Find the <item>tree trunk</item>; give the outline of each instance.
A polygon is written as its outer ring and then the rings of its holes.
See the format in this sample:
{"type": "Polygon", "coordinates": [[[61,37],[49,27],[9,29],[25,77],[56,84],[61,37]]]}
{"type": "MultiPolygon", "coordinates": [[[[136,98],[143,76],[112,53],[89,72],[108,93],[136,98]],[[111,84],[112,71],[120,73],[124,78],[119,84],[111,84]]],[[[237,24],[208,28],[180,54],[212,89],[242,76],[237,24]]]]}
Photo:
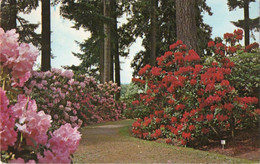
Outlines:
{"type": "Polygon", "coordinates": [[[16,0],[3,0],[1,3],[1,20],[0,24],[1,26],[5,31],[13,29],[16,29],[17,23],[16,25],[17,11],[16,4],[16,0]]]}
{"type": "Polygon", "coordinates": [[[196,16],[195,10],[196,0],[176,0],[176,19],[177,33],[177,37],[178,39],[183,41],[184,45],[185,43],[189,49],[193,49],[196,51],[198,50],[197,46],[197,32],[196,21],[195,14],[196,16]]]}
{"type": "Polygon", "coordinates": [[[99,65],[100,79],[100,83],[104,83],[104,39],[101,39],[100,44],[100,56],[99,65]]]}
{"type": "Polygon", "coordinates": [[[151,15],[151,42],[150,44],[151,48],[150,59],[150,63],[153,67],[155,65],[156,61],[156,31],[157,15],[157,11],[158,1],[156,0],[150,0],[151,2],[151,8],[150,12],[151,11],[150,15],[151,15]]]}
{"type": "Polygon", "coordinates": [[[51,66],[51,34],[50,27],[51,29],[50,20],[50,0],[42,0],[42,49],[41,66],[41,71],[46,71],[50,70],[51,66]]]}
{"type": "MultiPolygon", "coordinates": [[[[100,26],[103,26],[99,29],[101,29],[100,34],[101,32],[102,36],[100,39],[100,43],[99,41],[100,46],[99,55],[100,53],[99,58],[100,56],[99,63],[99,67],[100,79],[100,83],[103,84],[104,82],[104,35],[103,37],[104,31],[104,23],[100,26]]],[[[100,7],[101,11],[100,9],[100,13],[103,13],[104,9],[103,9],[104,7],[103,2],[99,4],[101,5],[100,7]]]]}
{"type": "MultiPolygon", "coordinates": [[[[116,14],[117,7],[116,0],[111,0],[111,6],[113,22],[112,27],[112,42],[113,44],[112,49],[113,49],[112,53],[114,54],[115,70],[115,82],[116,82],[118,87],[120,87],[121,83],[120,78],[120,63],[119,52],[118,39],[118,35],[117,18],[117,12],[116,14]]],[[[120,92],[116,94],[115,99],[118,100],[119,100],[120,96],[120,92]]]]}
{"type": "MultiPolygon", "coordinates": [[[[114,59],[115,55],[114,57],[115,54],[113,52],[113,46],[110,47],[111,52],[110,53],[111,57],[109,58],[111,58],[110,69],[110,81],[113,81],[114,83],[114,65],[115,57],[114,59]]],[[[112,41],[109,42],[111,42],[110,45],[113,45],[112,41]]],[[[110,26],[111,31],[112,30],[112,26],[110,26]]],[[[112,34],[111,32],[111,36],[112,38],[112,34]]]]}
{"type": "Polygon", "coordinates": [[[250,41],[249,32],[249,2],[248,0],[244,0],[244,24],[245,40],[245,46],[249,45],[250,41]]]}
{"type": "MultiPolygon", "coordinates": [[[[104,82],[109,82],[111,79],[111,48],[110,50],[111,46],[110,26],[109,24],[105,22],[104,25],[104,32],[105,36],[104,41],[104,82]]],[[[106,17],[110,17],[110,0],[103,0],[103,4],[104,6],[103,10],[105,18],[106,17]]]]}

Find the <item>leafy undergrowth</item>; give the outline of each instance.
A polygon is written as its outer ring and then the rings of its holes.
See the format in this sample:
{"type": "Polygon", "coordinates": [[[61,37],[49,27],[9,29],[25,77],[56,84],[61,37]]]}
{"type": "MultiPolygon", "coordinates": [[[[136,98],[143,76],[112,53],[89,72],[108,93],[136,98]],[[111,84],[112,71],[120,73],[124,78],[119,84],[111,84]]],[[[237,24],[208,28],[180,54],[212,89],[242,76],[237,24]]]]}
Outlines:
{"type": "Polygon", "coordinates": [[[111,122],[99,124],[82,128],[81,132],[83,136],[80,145],[74,155],[73,163],[78,163],[145,163],[185,163],[190,162],[209,163],[243,163],[254,162],[249,160],[230,157],[223,155],[209,152],[205,151],[197,150],[190,148],[178,147],[152,141],[148,141],[142,140],[132,137],[129,131],[129,129],[134,120],[123,120],[121,121],[111,122]]]}

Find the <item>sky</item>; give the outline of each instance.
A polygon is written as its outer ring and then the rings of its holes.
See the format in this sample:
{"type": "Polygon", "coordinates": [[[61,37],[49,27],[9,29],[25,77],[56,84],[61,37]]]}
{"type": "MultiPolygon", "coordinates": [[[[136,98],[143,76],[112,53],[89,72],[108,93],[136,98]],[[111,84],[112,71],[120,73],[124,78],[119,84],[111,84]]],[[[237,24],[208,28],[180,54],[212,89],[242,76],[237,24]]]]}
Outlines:
{"type": "MultiPolygon", "coordinates": [[[[51,64],[52,68],[61,68],[61,66],[72,65],[76,65],[80,64],[80,60],[73,55],[72,52],[80,52],[79,47],[75,41],[82,42],[90,37],[90,33],[82,29],[78,30],[71,28],[73,26],[73,22],[63,18],[60,14],[59,7],[52,7],[51,10],[51,43],[52,53],[55,58],[51,60],[51,64]]],[[[219,37],[223,37],[223,34],[227,32],[233,32],[236,27],[229,21],[236,21],[239,19],[243,19],[243,9],[237,9],[231,12],[229,12],[227,4],[227,0],[208,0],[206,1],[211,10],[214,15],[210,16],[203,12],[204,22],[212,27],[212,38],[219,36],[219,37]]],[[[143,49],[142,45],[142,40],[139,38],[130,48],[130,53],[128,58],[120,57],[121,67],[121,83],[126,84],[131,82],[133,69],[129,67],[133,58],[136,53],[143,49]]],[[[36,10],[32,11],[29,15],[20,15],[23,17],[33,23],[41,23],[41,11],[39,6],[36,10]]],[[[250,18],[254,18],[260,15],[260,0],[256,0],[256,2],[250,3],[250,18]]],[[[125,17],[117,19],[119,24],[126,23],[126,18],[125,17]]],[[[256,42],[260,43],[259,38],[260,37],[259,33],[254,33],[256,39],[257,38],[256,42]]],[[[40,55],[37,59],[37,65],[41,64],[40,63],[40,55]]],[[[41,28],[37,28],[37,32],[41,32],[41,28]]],[[[240,42],[243,44],[243,41],[240,42]]]]}

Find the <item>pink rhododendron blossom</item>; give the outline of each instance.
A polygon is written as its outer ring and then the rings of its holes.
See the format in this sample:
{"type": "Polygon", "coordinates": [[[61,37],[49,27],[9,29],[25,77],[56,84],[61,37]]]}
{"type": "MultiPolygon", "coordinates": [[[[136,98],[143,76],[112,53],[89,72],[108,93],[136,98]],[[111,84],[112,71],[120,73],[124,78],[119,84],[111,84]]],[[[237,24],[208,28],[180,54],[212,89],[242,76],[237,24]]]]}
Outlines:
{"type": "Polygon", "coordinates": [[[73,128],[72,129],[71,124],[67,123],[68,124],[63,125],[58,129],[54,131],[52,137],[48,142],[48,147],[52,149],[53,152],[63,152],[64,150],[68,150],[69,154],[73,154],[76,150],[79,144],[80,138],[81,140],[81,135],[79,132],[77,127],[73,128]]]}
{"type": "Polygon", "coordinates": [[[12,108],[15,114],[13,115],[17,118],[19,118],[19,124],[17,123],[16,125],[19,131],[21,131],[24,135],[26,139],[28,145],[33,145],[32,141],[29,139],[31,138],[35,140],[37,144],[46,144],[48,137],[46,133],[47,133],[48,129],[51,125],[51,117],[50,115],[46,115],[43,111],[37,112],[37,106],[35,100],[31,100],[24,95],[19,95],[18,97],[18,101],[12,108]]]}
{"type": "Polygon", "coordinates": [[[70,79],[74,76],[74,73],[71,71],[67,70],[63,72],[62,71],[61,75],[70,79]]]}
{"type": "Polygon", "coordinates": [[[33,160],[29,160],[28,162],[23,161],[25,160],[19,157],[20,158],[9,161],[9,163],[22,163],[31,164],[35,164],[37,163],[33,160]]]}
{"type": "Polygon", "coordinates": [[[38,162],[41,163],[70,163],[71,161],[71,159],[70,159],[69,155],[65,149],[65,153],[56,152],[52,152],[48,150],[44,150],[44,157],[42,157],[39,153],[37,156],[39,160],[38,162]]]}
{"type": "Polygon", "coordinates": [[[4,150],[4,151],[8,149],[8,146],[13,146],[15,143],[17,139],[17,133],[14,129],[15,123],[15,118],[12,117],[12,110],[11,110],[8,108],[9,102],[8,98],[6,96],[5,91],[0,88],[0,109],[1,107],[0,114],[0,135],[1,145],[0,149],[1,151],[4,150]]]}
{"type": "Polygon", "coordinates": [[[18,40],[19,35],[18,34],[17,35],[15,30],[11,30],[6,32],[5,34],[2,29],[0,29],[0,36],[1,34],[0,41],[0,52],[1,56],[0,57],[0,61],[4,68],[5,69],[9,69],[11,70],[12,80],[17,81],[14,79],[18,79],[21,81],[18,83],[13,83],[13,86],[17,86],[17,85],[21,86],[23,85],[25,81],[27,81],[30,75],[29,73],[32,69],[33,65],[36,60],[38,54],[38,50],[31,44],[29,44],[23,43],[19,45],[18,40]]]}
{"type": "Polygon", "coordinates": [[[62,70],[57,68],[52,68],[51,71],[55,73],[60,74],[62,73],[62,70]]]}

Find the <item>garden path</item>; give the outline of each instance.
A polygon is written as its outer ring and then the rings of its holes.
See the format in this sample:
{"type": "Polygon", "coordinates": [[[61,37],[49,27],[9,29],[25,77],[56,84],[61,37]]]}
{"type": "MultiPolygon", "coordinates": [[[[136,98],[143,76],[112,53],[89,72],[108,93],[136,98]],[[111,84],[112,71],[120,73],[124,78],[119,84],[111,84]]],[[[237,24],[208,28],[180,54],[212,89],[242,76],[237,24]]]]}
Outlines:
{"type": "Polygon", "coordinates": [[[120,121],[112,122],[86,127],[81,129],[82,139],[77,151],[74,155],[73,162],[76,163],[177,163],[186,163],[190,162],[207,163],[231,163],[246,162],[246,161],[217,154],[196,150],[189,148],[177,147],[165,144],[160,143],[141,140],[130,136],[129,132],[129,128],[133,121],[131,120],[124,120],[120,121]]]}

